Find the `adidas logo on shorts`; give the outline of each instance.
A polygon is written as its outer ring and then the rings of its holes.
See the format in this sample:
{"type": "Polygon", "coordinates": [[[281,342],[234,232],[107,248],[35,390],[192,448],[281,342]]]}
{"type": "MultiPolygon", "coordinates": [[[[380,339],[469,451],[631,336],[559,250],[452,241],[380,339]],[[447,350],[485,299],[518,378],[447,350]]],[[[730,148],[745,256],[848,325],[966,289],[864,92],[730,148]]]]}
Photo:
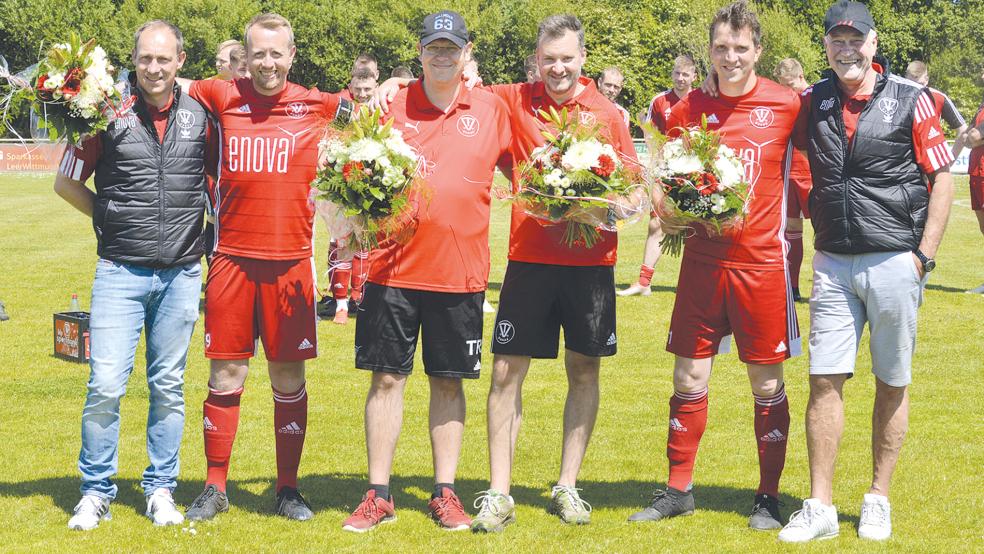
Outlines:
{"type": "Polygon", "coordinates": [[[303,350],[310,349],[314,348],[313,344],[306,338],[302,340],[297,349],[299,350],[303,350]]]}
{"type": "Polygon", "coordinates": [[[715,113],[711,113],[707,118],[707,123],[710,124],[718,124],[719,120],[715,113]]]}
{"type": "Polygon", "coordinates": [[[777,353],[783,353],[787,351],[787,347],[784,341],[779,343],[774,352],[777,353]]]}
{"type": "Polygon", "coordinates": [[[473,369],[473,371],[477,373],[478,372],[481,370],[481,360],[477,361],[473,369]]]}
{"type": "Polygon", "coordinates": [[[669,422],[670,427],[672,431],[679,432],[686,432],[688,429],[684,426],[682,424],[677,418],[671,418],[669,422]]]}
{"type": "Polygon", "coordinates": [[[767,434],[759,438],[759,440],[765,442],[780,442],[786,440],[786,438],[778,429],[774,429],[774,430],[767,434]]]}
{"type": "Polygon", "coordinates": [[[251,109],[249,105],[250,104],[242,104],[237,110],[238,112],[243,113],[249,114],[251,113],[251,109]]]}
{"type": "Polygon", "coordinates": [[[211,431],[217,431],[218,429],[210,420],[208,417],[204,417],[203,420],[203,426],[204,430],[211,431]]]}
{"type": "Polygon", "coordinates": [[[615,333],[613,332],[608,339],[606,343],[606,346],[613,346],[617,344],[617,341],[615,333]]]}
{"type": "Polygon", "coordinates": [[[291,423],[280,428],[276,431],[281,434],[300,435],[304,434],[304,432],[296,422],[292,421],[291,423]]]}

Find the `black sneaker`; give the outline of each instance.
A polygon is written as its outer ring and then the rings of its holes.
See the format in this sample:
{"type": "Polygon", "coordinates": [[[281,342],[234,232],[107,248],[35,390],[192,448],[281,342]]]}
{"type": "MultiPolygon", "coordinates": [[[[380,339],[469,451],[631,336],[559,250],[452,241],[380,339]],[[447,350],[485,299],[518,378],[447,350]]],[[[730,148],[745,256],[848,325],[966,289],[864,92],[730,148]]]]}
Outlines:
{"type": "Polygon", "coordinates": [[[215,485],[208,485],[204,490],[193,502],[186,512],[185,516],[187,520],[194,521],[204,521],[213,519],[219,513],[228,511],[229,505],[226,493],[218,490],[215,485]]]}
{"type": "Polygon", "coordinates": [[[802,298],[799,288],[793,288],[792,291],[793,298],[794,302],[803,302],[807,299],[802,298]]]}
{"type": "Polygon", "coordinates": [[[777,498],[766,494],[759,494],[755,496],[753,508],[749,520],[749,527],[756,530],[769,530],[780,529],[783,527],[779,510],[779,502],[777,498]]]}
{"type": "Polygon", "coordinates": [[[693,494],[669,487],[664,491],[656,491],[650,505],[644,509],[628,517],[628,522],[637,522],[656,521],[671,517],[692,515],[695,507],[693,494]]]}
{"type": "Polygon", "coordinates": [[[330,319],[334,317],[336,309],[336,302],[334,298],[330,296],[325,296],[316,305],[316,313],[318,317],[325,319],[330,319]]]}
{"type": "Polygon", "coordinates": [[[305,521],[311,519],[314,515],[310,506],[295,488],[287,487],[283,487],[277,495],[276,513],[292,520],[299,521],[305,521]]]}

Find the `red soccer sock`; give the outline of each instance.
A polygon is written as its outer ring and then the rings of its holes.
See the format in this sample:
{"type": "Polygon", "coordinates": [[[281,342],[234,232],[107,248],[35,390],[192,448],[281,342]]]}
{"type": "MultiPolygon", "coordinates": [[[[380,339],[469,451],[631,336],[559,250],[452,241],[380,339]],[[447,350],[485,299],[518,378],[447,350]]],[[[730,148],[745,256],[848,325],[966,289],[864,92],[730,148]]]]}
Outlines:
{"type": "Polygon", "coordinates": [[[214,484],[219,491],[225,492],[230,458],[239,423],[240,403],[243,387],[230,391],[218,391],[210,387],[208,396],[203,405],[204,450],[207,462],[206,486],[214,484]]]}
{"type": "Polygon", "coordinates": [[[779,483],[782,472],[784,468],[790,420],[788,400],[783,385],[777,394],[766,397],[754,396],[755,404],[754,426],[757,439],[759,463],[760,467],[760,481],[757,494],[767,494],[778,497],[779,483]]]}
{"type": "Polygon", "coordinates": [[[799,232],[786,231],[785,237],[790,246],[787,255],[787,261],[789,268],[789,274],[793,289],[799,289],[799,282],[801,266],[804,256],[803,234],[800,230],[799,232]]]}
{"type": "Polygon", "coordinates": [[[339,300],[348,298],[349,284],[352,272],[352,263],[349,261],[335,263],[331,274],[331,292],[334,299],[339,300]]]}
{"type": "Polygon", "coordinates": [[[296,488],[299,463],[302,454],[307,422],[308,406],[306,389],[303,384],[300,389],[292,393],[286,394],[273,389],[274,405],[274,419],[276,439],[277,481],[276,489],[278,493],[284,486],[296,488]]]}
{"type": "Polygon", "coordinates": [[[649,287],[654,274],[654,267],[647,266],[643,264],[640,269],[639,280],[639,284],[645,287],[649,287]]]}
{"type": "Polygon", "coordinates": [[[369,267],[368,260],[368,251],[363,250],[355,253],[352,260],[351,277],[351,298],[357,302],[361,301],[364,285],[367,279],[369,267]]]}
{"type": "Polygon", "coordinates": [[[692,393],[675,392],[670,401],[669,428],[667,444],[667,456],[669,460],[669,477],[667,485],[677,490],[686,491],[690,489],[693,478],[693,469],[700,441],[706,427],[708,400],[706,389],[692,393]]]}

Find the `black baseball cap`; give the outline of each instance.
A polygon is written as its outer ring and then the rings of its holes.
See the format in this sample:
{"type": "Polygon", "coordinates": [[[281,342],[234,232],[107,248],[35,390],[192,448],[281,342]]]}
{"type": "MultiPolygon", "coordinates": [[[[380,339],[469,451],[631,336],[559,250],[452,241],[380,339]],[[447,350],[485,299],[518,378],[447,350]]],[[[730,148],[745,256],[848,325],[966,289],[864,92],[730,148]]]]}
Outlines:
{"type": "Polygon", "coordinates": [[[829,34],[832,29],[839,26],[847,26],[852,28],[867,36],[868,33],[875,28],[875,23],[866,5],[860,2],[840,0],[829,8],[824,19],[824,26],[825,34],[829,34]]]}
{"type": "Polygon", "coordinates": [[[469,42],[468,33],[463,17],[459,13],[448,10],[443,10],[425,17],[419,33],[421,47],[439,39],[448,39],[459,47],[463,47],[469,42]]]}

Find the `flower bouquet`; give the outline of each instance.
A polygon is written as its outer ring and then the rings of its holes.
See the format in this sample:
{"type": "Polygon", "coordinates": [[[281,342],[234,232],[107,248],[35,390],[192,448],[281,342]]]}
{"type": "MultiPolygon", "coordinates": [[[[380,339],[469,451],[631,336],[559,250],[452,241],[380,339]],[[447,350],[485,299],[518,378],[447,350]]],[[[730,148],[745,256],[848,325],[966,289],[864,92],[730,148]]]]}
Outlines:
{"type": "Polygon", "coordinates": [[[654,171],[655,178],[663,193],[663,199],[655,209],[660,219],[681,228],[680,232],[666,234],[661,243],[664,252],[677,257],[681,253],[686,238],[684,230],[696,225],[701,227],[710,235],[717,235],[740,224],[745,216],[748,184],[745,180],[744,164],[730,147],[721,144],[721,135],[707,130],[706,118],[699,129],[683,130],[679,138],[669,141],[657,131],[647,133],[657,166],[654,171]]]}
{"type": "Polygon", "coordinates": [[[404,141],[400,131],[392,128],[393,119],[381,124],[381,111],[371,112],[365,106],[341,133],[334,133],[322,140],[318,147],[322,166],[312,184],[312,196],[319,212],[328,225],[331,236],[347,254],[376,247],[380,241],[390,239],[405,243],[413,233],[415,220],[413,214],[416,198],[412,197],[414,180],[418,165],[418,153],[404,141]]]}
{"type": "Polygon", "coordinates": [[[648,210],[648,195],[637,168],[627,167],[615,149],[600,138],[600,125],[586,126],[577,110],[569,114],[566,108],[558,113],[552,106],[548,112],[541,110],[540,114],[547,122],[548,128],[541,131],[547,142],[531,152],[529,159],[520,165],[517,191],[510,198],[532,216],[550,223],[566,222],[564,241],[568,247],[582,246],[592,248],[601,238],[599,229],[615,231],[615,221],[633,219],[648,210]]]}
{"type": "Polygon", "coordinates": [[[95,39],[84,42],[73,32],[68,42],[54,45],[37,65],[14,77],[1,68],[12,90],[5,98],[7,109],[14,99],[29,101],[35,111],[46,115],[41,122],[53,139],[63,138],[72,144],[79,145],[83,139],[107,128],[110,115],[114,114],[121,95],[114,85],[113,67],[108,61],[105,51],[95,43],[95,39]]]}

